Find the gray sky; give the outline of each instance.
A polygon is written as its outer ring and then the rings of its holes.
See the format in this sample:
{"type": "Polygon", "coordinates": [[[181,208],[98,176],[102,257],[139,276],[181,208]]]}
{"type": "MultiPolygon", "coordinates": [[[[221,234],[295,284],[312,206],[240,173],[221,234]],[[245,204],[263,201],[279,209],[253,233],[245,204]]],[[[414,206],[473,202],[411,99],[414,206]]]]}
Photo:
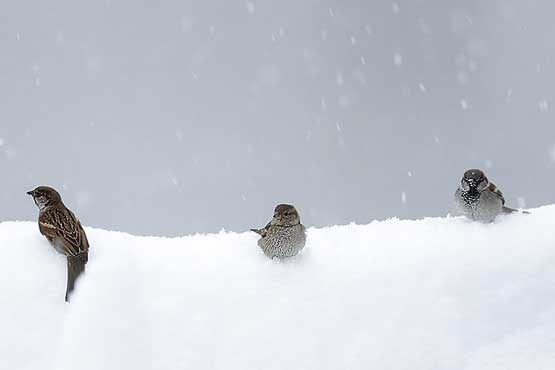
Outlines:
{"type": "Polygon", "coordinates": [[[171,235],[226,230],[241,231],[266,224],[276,203],[295,203],[307,227],[354,222],[362,223],[394,216],[405,218],[444,215],[450,210],[452,196],[465,169],[479,166],[505,193],[509,205],[533,207],[554,202],[555,163],[554,88],[555,29],[553,1],[488,0],[338,1],[147,1],[125,0],[89,1],[34,0],[0,4],[0,170],[0,220],[36,220],[37,211],[24,192],[37,185],[46,184],[59,188],[66,203],[86,225],[141,234],[171,235]]]}

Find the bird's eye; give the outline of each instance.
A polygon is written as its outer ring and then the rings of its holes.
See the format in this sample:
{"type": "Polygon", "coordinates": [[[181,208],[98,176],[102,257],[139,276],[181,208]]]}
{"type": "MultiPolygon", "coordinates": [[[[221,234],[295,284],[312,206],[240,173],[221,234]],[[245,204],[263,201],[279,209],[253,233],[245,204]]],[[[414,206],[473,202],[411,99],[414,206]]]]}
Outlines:
{"type": "Polygon", "coordinates": [[[463,178],[461,182],[461,189],[465,191],[467,191],[471,188],[470,187],[467,181],[463,178]]]}

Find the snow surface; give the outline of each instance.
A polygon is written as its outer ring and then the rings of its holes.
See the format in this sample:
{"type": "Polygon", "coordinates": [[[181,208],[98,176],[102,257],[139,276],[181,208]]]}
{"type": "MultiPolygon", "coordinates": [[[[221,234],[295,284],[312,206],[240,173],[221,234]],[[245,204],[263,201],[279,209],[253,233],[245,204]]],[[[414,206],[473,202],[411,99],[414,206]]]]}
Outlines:
{"type": "Polygon", "coordinates": [[[174,238],[144,237],[87,228],[91,249],[90,262],[70,304],[64,303],[65,260],[54,252],[39,233],[34,222],[6,222],[0,224],[0,368],[5,369],[99,370],[184,369],[279,369],[474,370],[554,370],[555,361],[555,205],[532,210],[532,215],[508,215],[487,226],[460,218],[432,218],[413,221],[393,220],[309,230],[307,246],[299,257],[284,263],[271,262],[258,250],[254,233],[225,233],[174,238]]]}

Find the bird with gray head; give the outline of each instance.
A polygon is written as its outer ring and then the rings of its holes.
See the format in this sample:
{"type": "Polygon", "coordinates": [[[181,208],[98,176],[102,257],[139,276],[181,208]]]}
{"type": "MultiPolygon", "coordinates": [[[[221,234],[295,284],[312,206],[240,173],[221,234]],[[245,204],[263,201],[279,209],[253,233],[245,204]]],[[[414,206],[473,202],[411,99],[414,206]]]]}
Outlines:
{"type": "Polygon", "coordinates": [[[63,203],[60,195],[55,189],[45,186],[40,186],[26,193],[33,197],[35,203],[39,209],[39,214],[38,223],[40,232],[58,252],[66,256],[67,262],[67,282],[65,298],[67,302],[75,286],[76,279],[85,271],[85,266],[88,260],[88,256],[89,244],[84,230],[80,222],[73,213],[63,203]]]}
{"type": "Polygon", "coordinates": [[[300,218],[298,212],[292,205],[284,204],[278,204],[275,208],[272,220],[262,229],[250,229],[261,236],[258,242],[259,246],[267,257],[272,258],[285,258],[295,256],[304,248],[306,241],[306,227],[300,223],[300,218]]]}
{"type": "Polygon", "coordinates": [[[499,214],[517,212],[516,210],[505,206],[505,200],[502,192],[497,186],[488,180],[483,171],[476,169],[470,169],[465,172],[462,179],[459,187],[455,193],[455,214],[459,215],[463,215],[475,221],[486,223],[492,222],[499,214]]]}

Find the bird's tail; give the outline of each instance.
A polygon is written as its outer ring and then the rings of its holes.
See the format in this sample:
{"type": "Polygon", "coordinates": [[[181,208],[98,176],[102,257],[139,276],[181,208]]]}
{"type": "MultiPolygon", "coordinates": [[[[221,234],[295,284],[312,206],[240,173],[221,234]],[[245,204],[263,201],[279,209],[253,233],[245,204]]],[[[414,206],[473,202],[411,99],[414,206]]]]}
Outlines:
{"type": "Polygon", "coordinates": [[[530,212],[518,210],[513,209],[509,207],[503,206],[502,210],[504,214],[505,213],[512,213],[517,212],[525,214],[530,214],[530,212]]]}
{"type": "Polygon", "coordinates": [[[66,302],[69,302],[69,298],[75,286],[75,283],[78,278],[85,270],[85,266],[87,262],[88,258],[87,253],[76,256],[67,256],[67,268],[68,272],[67,281],[67,285],[65,299],[66,302]]]}

